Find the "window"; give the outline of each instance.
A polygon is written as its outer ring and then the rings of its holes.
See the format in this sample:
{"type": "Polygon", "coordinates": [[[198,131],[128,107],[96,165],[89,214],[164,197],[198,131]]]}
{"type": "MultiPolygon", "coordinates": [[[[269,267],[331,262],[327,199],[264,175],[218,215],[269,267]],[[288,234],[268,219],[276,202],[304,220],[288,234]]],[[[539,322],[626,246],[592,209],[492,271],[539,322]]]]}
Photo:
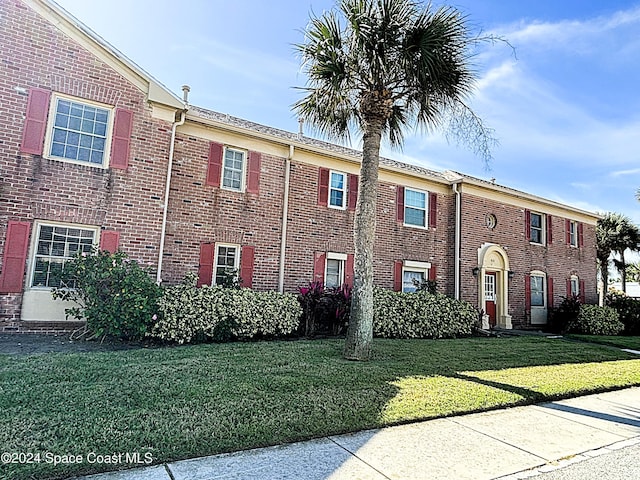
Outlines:
{"type": "Polygon", "coordinates": [[[340,287],[344,284],[345,265],[347,258],[346,254],[328,252],[326,258],[325,281],[325,286],[328,288],[340,287]]]}
{"type": "Polygon", "coordinates": [[[223,175],[222,186],[229,189],[236,190],[242,190],[243,185],[245,158],[245,153],[246,152],[230,148],[225,149],[223,168],[223,175]]]}
{"type": "Polygon", "coordinates": [[[569,243],[571,246],[578,247],[578,223],[574,221],[569,221],[568,224],[568,235],[569,243]]]}
{"type": "Polygon", "coordinates": [[[404,189],[405,194],[404,199],[404,225],[411,225],[421,227],[426,227],[427,211],[426,198],[426,194],[427,193],[407,188],[404,189]]]}
{"type": "Polygon", "coordinates": [[[576,276],[571,276],[570,281],[569,279],[570,294],[579,297],[581,292],[580,291],[580,285],[579,278],[576,276]]]}
{"type": "Polygon", "coordinates": [[[111,125],[112,112],[110,108],[53,94],[52,105],[52,113],[49,120],[48,141],[45,152],[51,157],[87,164],[101,166],[106,165],[111,125]]]}
{"type": "Polygon", "coordinates": [[[338,172],[330,171],[329,198],[329,206],[341,209],[346,208],[346,197],[347,199],[346,190],[346,174],[338,172]]]}
{"type": "Polygon", "coordinates": [[[545,289],[544,285],[545,281],[545,277],[540,275],[533,275],[533,273],[530,277],[530,283],[531,307],[545,307],[545,289]]]}
{"type": "Polygon", "coordinates": [[[79,252],[89,254],[94,244],[96,234],[96,230],[92,229],[46,224],[39,224],[37,232],[37,245],[36,243],[30,286],[38,288],[61,287],[58,275],[62,272],[65,263],[72,258],[79,252]]]}
{"type": "Polygon", "coordinates": [[[225,285],[238,278],[239,254],[240,248],[236,245],[231,245],[220,244],[216,245],[214,279],[214,285],[225,285]]]}
{"type": "Polygon", "coordinates": [[[429,273],[431,267],[430,263],[405,260],[402,266],[402,292],[415,292],[418,286],[420,285],[430,278],[429,273]]]}
{"type": "Polygon", "coordinates": [[[530,229],[530,239],[531,243],[544,244],[544,217],[542,214],[531,212],[529,225],[530,229]]]}

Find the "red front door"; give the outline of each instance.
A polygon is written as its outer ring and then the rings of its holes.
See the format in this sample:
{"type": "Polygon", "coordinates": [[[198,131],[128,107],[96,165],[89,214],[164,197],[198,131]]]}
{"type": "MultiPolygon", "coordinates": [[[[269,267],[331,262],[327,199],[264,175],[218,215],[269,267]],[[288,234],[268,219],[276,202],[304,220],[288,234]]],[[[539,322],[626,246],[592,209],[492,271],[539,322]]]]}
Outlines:
{"type": "Polygon", "coordinates": [[[485,275],[484,287],[485,303],[485,312],[489,319],[489,324],[491,328],[495,327],[497,323],[496,310],[497,288],[497,278],[495,272],[486,272],[485,275]]]}

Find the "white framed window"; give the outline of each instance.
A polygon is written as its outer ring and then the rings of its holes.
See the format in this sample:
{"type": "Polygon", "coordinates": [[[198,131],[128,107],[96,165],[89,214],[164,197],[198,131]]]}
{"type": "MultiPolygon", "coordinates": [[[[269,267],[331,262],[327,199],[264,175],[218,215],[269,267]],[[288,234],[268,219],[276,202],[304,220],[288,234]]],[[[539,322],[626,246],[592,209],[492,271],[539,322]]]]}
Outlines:
{"type": "Polygon", "coordinates": [[[342,286],[344,282],[345,266],[347,258],[346,254],[327,252],[325,271],[325,287],[329,288],[333,288],[342,286]]]}
{"type": "Polygon", "coordinates": [[[77,253],[90,254],[94,245],[96,244],[98,227],[79,226],[75,225],[47,223],[41,222],[36,225],[35,244],[32,249],[29,287],[37,289],[53,288],[61,286],[59,275],[62,271],[66,262],[72,259],[77,253]]]}
{"type": "Polygon", "coordinates": [[[222,187],[231,190],[242,191],[244,188],[244,183],[247,152],[229,147],[225,147],[222,172],[222,187]]]}
{"type": "Polygon", "coordinates": [[[427,196],[426,192],[421,191],[408,188],[404,188],[404,224],[407,225],[426,228],[427,224],[427,196]]]}
{"type": "Polygon", "coordinates": [[[107,168],[111,143],[111,134],[113,123],[113,107],[85,100],[54,93],[51,99],[50,112],[45,140],[44,152],[47,157],[76,163],[107,168]]]}
{"type": "Polygon", "coordinates": [[[571,295],[580,296],[580,284],[579,279],[577,276],[573,275],[570,278],[570,291],[571,295]]]}
{"type": "Polygon", "coordinates": [[[240,246],[231,244],[216,244],[214,266],[213,285],[225,285],[230,279],[230,275],[232,280],[238,279],[238,272],[240,257],[240,246]]]}
{"type": "Polygon", "coordinates": [[[431,268],[431,264],[426,262],[404,261],[402,271],[402,292],[415,292],[417,289],[416,281],[418,285],[420,285],[429,278],[429,269],[431,268]]]}
{"type": "Polygon", "coordinates": [[[545,244],[545,218],[544,214],[532,212],[530,214],[530,242],[537,244],[545,244]]]}
{"type": "Polygon", "coordinates": [[[530,277],[530,291],[531,299],[530,297],[532,307],[546,307],[545,285],[545,281],[546,279],[545,275],[538,274],[533,272],[530,277]]]}
{"type": "Polygon", "coordinates": [[[328,206],[332,208],[345,209],[347,205],[347,175],[344,173],[334,171],[330,171],[329,192],[329,197],[328,206]]]}
{"type": "Polygon", "coordinates": [[[568,222],[569,230],[569,244],[574,247],[578,247],[578,223],[574,221],[570,221],[568,222]]]}

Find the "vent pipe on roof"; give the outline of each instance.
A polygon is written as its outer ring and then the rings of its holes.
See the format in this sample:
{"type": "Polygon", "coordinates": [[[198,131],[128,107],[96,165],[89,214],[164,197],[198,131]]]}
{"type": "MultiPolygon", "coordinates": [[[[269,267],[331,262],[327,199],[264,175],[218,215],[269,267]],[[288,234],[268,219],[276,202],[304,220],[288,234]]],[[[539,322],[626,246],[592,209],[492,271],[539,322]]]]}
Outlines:
{"type": "Polygon", "coordinates": [[[184,103],[188,105],[188,96],[190,91],[190,87],[187,85],[183,85],[182,87],[183,95],[183,99],[184,103]]]}
{"type": "Polygon", "coordinates": [[[304,134],[303,130],[304,124],[304,118],[299,118],[298,120],[299,126],[299,130],[298,135],[300,139],[304,134]]]}

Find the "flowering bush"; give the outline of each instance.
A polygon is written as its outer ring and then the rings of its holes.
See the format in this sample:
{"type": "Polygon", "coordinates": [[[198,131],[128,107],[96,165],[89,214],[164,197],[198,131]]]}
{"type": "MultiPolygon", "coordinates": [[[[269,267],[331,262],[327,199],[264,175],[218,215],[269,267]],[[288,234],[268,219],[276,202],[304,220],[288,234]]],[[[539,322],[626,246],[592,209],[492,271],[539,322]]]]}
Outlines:
{"type": "Polygon", "coordinates": [[[325,288],[322,282],[311,282],[308,287],[299,287],[298,299],[301,305],[303,313],[303,321],[301,325],[301,334],[308,337],[318,334],[338,335],[344,332],[347,326],[350,312],[351,290],[348,286],[344,285],[340,287],[325,288]]]}
{"type": "Polygon", "coordinates": [[[126,340],[137,340],[142,338],[153,323],[153,316],[157,310],[157,301],[160,296],[161,290],[146,271],[135,260],[130,260],[124,252],[111,253],[95,249],[91,255],[79,254],[65,264],[59,274],[60,287],[52,289],[53,298],[74,302],[77,306],[65,309],[66,316],[86,321],[86,329],[89,337],[113,336],[126,340]]]}
{"type": "Polygon", "coordinates": [[[179,343],[191,343],[209,341],[221,341],[284,337],[289,336],[297,330],[302,310],[294,295],[275,292],[259,292],[249,289],[224,288],[220,286],[204,286],[200,288],[196,287],[197,280],[195,274],[188,274],[182,283],[172,287],[165,288],[162,297],[159,301],[159,311],[158,320],[149,335],[162,340],[179,343]]]}

